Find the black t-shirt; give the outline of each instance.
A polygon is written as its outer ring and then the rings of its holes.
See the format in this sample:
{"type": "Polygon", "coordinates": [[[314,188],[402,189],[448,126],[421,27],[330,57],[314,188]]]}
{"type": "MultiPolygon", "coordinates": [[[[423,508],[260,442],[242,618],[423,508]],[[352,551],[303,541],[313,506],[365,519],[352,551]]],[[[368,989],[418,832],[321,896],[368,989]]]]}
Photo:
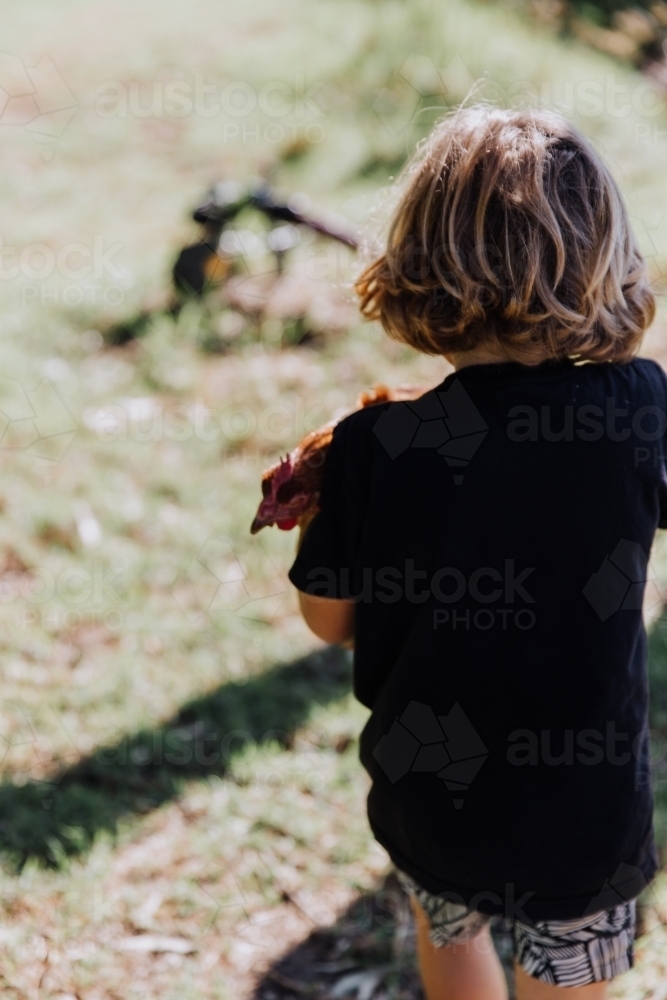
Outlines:
{"type": "Polygon", "coordinates": [[[483,912],[538,919],[567,919],[608,908],[637,895],[656,872],[647,724],[646,640],[641,605],[655,528],[667,525],[667,479],[664,455],[667,403],[667,380],[656,363],[641,359],[622,365],[549,362],[533,368],[512,363],[469,366],[414,402],[392,402],[357,411],[338,424],[326,462],[320,511],[309,527],[289,577],[299,590],[355,601],[355,694],[372,711],[361,738],[361,760],[373,780],[367,806],[372,830],[397,865],[433,894],[443,892],[483,912]]]}

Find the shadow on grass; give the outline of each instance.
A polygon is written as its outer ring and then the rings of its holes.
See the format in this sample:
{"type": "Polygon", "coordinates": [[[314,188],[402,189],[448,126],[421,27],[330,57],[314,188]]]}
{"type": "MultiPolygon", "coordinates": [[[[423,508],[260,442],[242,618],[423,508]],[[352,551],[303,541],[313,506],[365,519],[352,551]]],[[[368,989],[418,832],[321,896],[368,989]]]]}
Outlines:
{"type": "MultiPolygon", "coordinates": [[[[390,997],[394,1000],[423,1000],[416,964],[414,931],[407,899],[394,874],[387,877],[374,891],[360,896],[332,926],[315,928],[306,938],[275,962],[257,984],[252,1000],[292,1000],[296,997],[324,1000],[348,995],[390,997]]],[[[667,841],[667,606],[650,627],[648,639],[650,696],[650,726],[654,735],[654,773],[657,839],[664,852],[667,841]]],[[[492,928],[493,939],[505,971],[510,997],[514,996],[511,935],[503,924],[495,924],[492,928]]],[[[639,923],[644,923],[640,906],[639,923]]]]}
{"type": "Polygon", "coordinates": [[[324,705],[343,697],[350,691],[351,675],[349,654],[333,646],[286,665],[279,665],[242,683],[229,683],[184,705],[172,719],[156,729],[139,731],[114,744],[99,747],[93,755],[50,776],[50,781],[33,781],[21,786],[6,783],[0,786],[0,853],[11,867],[20,868],[30,857],[57,864],[64,856],[85,850],[99,830],[114,832],[120,817],[145,813],[180,794],[185,780],[223,775],[234,757],[249,743],[278,742],[288,749],[296,729],[305,723],[314,704],[324,705]]]}
{"type": "MultiPolygon", "coordinates": [[[[307,938],[280,958],[261,978],[253,995],[253,1000],[292,1000],[296,997],[308,997],[317,1000],[353,995],[357,997],[389,997],[393,1000],[423,1000],[416,961],[414,926],[407,897],[392,872],[373,891],[362,895],[341,915],[334,925],[314,929],[307,938]]],[[[494,943],[502,961],[510,993],[513,997],[512,944],[509,932],[498,923],[491,926],[494,943]]]]}
{"type": "MultiPolygon", "coordinates": [[[[252,1000],[294,1000],[299,997],[321,1000],[348,995],[390,997],[394,1000],[423,1000],[416,964],[414,931],[407,898],[393,874],[387,877],[374,891],[360,896],[333,925],[314,929],[307,938],[280,958],[260,979],[252,1000]]],[[[663,864],[667,853],[667,605],[650,627],[648,639],[650,699],[650,726],[654,736],[654,772],[657,840],[663,854],[663,864]]],[[[512,943],[508,929],[501,924],[492,927],[494,943],[500,956],[508,983],[509,993],[513,998],[512,943]]],[[[639,920],[641,926],[644,917],[640,905],[639,920]]]]}
{"type": "MultiPolygon", "coordinates": [[[[49,781],[31,781],[20,787],[8,782],[0,785],[0,854],[8,867],[18,869],[31,857],[55,865],[65,856],[85,851],[98,831],[114,832],[121,817],[146,813],[179,795],[186,780],[224,775],[232,759],[249,743],[278,742],[288,749],[296,730],[305,723],[314,704],[326,705],[345,696],[350,691],[351,675],[349,654],[332,646],[294,662],[276,666],[244,683],[232,682],[184,705],[174,717],[153,730],[142,730],[113,744],[100,747],[90,756],[49,776],[49,781]]],[[[667,607],[649,629],[650,726],[654,734],[654,773],[657,839],[665,861],[667,842],[667,607]]]]}

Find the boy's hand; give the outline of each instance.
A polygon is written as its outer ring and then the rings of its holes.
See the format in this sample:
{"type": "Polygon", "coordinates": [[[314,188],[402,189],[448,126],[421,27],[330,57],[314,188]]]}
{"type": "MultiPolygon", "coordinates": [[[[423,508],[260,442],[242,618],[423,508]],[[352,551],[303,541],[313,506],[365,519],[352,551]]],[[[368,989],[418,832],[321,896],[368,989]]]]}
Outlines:
{"type": "MultiPolygon", "coordinates": [[[[354,603],[351,601],[321,597],[299,591],[298,595],[301,612],[307,625],[318,637],[329,643],[342,645],[346,648],[353,648],[354,614],[354,603]]],[[[299,535],[297,552],[301,546],[309,525],[317,513],[317,508],[306,512],[298,517],[299,535]]]]}
{"type": "Polygon", "coordinates": [[[352,648],[354,636],[354,602],[342,599],[334,599],[308,594],[299,590],[298,594],[300,610],[309,629],[319,638],[328,643],[342,645],[346,648],[352,648]]]}

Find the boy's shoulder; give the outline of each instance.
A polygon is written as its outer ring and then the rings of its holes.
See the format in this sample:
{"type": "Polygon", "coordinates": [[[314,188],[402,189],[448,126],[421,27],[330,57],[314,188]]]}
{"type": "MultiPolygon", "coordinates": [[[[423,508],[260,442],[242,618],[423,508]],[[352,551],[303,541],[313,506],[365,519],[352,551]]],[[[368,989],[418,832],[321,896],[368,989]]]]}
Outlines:
{"type": "Polygon", "coordinates": [[[629,361],[621,362],[587,362],[573,366],[569,371],[569,378],[581,386],[588,385],[593,391],[619,393],[623,396],[638,403],[659,401],[667,407],[667,374],[657,361],[644,357],[637,357],[629,361]]]}
{"type": "MultiPolygon", "coordinates": [[[[354,461],[369,462],[374,452],[386,453],[390,459],[403,452],[418,432],[432,436],[438,432],[440,424],[452,418],[452,413],[465,423],[467,434],[486,429],[486,423],[477,424],[481,419],[463,384],[456,378],[448,386],[448,379],[412,398],[391,400],[371,404],[354,411],[340,420],[334,430],[334,440],[354,461]]],[[[587,381],[593,392],[617,395],[637,405],[658,405],[667,413],[667,375],[659,363],[647,357],[638,357],[626,362],[587,363],[570,368],[569,376],[581,384],[587,381]]],[[[469,386],[474,395],[474,387],[469,386]]]]}
{"type": "Polygon", "coordinates": [[[657,379],[663,382],[667,380],[664,370],[657,361],[646,357],[635,357],[629,361],[621,362],[587,363],[577,367],[579,371],[588,371],[605,370],[622,375],[632,375],[639,376],[651,381],[657,379]]]}
{"type": "Polygon", "coordinates": [[[336,425],[333,432],[332,449],[345,456],[345,465],[357,466],[361,471],[372,463],[372,455],[376,438],[376,427],[383,414],[396,404],[392,401],[380,402],[356,410],[343,417],[336,425]]]}
{"type": "Polygon", "coordinates": [[[658,362],[652,359],[644,357],[636,357],[630,361],[622,363],[608,363],[603,365],[593,364],[581,366],[585,369],[590,369],[592,374],[595,369],[606,369],[610,374],[613,380],[627,389],[630,395],[635,397],[637,402],[643,401],[659,403],[667,409],[667,376],[664,370],[658,362]]]}
{"type": "Polygon", "coordinates": [[[653,359],[642,357],[637,357],[627,364],[627,367],[634,369],[640,377],[651,384],[659,385],[662,388],[667,388],[667,376],[665,371],[659,363],[653,359]]]}
{"type": "Polygon", "coordinates": [[[422,420],[435,416],[443,416],[442,407],[438,400],[437,390],[442,388],[442,384],[434,387],[416,391],[414,396],[388,400],[367,405],[347,415],[335,426],[334,437],[346,448],[369,455],[372,450],[379,446],[381,450],[391,452],[396,448],[402,450],[403,439],[412,439],[416,428],[422,420]]]}

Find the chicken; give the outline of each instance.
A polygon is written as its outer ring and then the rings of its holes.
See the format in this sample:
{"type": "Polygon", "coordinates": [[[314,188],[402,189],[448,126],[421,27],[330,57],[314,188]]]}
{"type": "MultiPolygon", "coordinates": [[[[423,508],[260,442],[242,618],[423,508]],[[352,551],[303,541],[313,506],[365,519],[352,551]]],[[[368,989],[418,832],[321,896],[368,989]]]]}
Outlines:
{"type": "MultiPolygon", "coordinates": [[[[262,499],[250,530],[253,535],[263,528],[274,524],[282,530],[290,530],[299,523],[305,524],[317,513],[327,451],[337,422],[332,421],[306,435],[290,453],[264,472],[262,478],[262,499]]],[[[424,388],[412,385],[403,385],[391,389],[379,383],[360,395],[356,409],[389,401],[399,401],[416,399],[424,392],[424,388]]]]}

